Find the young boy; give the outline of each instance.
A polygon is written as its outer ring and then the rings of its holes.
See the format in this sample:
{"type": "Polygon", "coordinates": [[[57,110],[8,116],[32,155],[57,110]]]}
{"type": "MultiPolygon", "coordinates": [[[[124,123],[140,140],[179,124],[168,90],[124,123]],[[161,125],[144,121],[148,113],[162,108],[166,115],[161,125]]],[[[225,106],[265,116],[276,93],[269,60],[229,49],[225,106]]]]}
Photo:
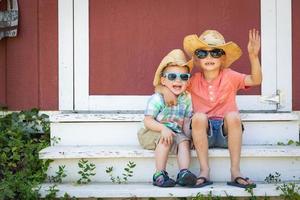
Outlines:
{"type": "MultiPolygon", "coordinates": [[[[260,42],[260,34],[254,29],[249,31],[248,53],[251,66],[251,75],[242,74],[230,69],[229,66],[241,56],[242,52],[239,46],[233,42],[226,42],[223,36],[218,32],[214,30],[207,30],[198,37],[197,35],[190,35],[185,37],[183,45],[186,52],[192,59],[191,63],[200,68],[200,72],[196,73],[191,80],[189,90],[192,96],[193,108],[195,113],[192,118],[192,136],[194,145],[196,149],[201,171],[195,187],[202,187],[213,183],[209,180],[210,169],[208,163],[208,148],[219,147],[229,149],[231,164],[231,181],[226,184],[243,188],[250,187],[257,187],[249,178],[244,178],[240,171],[240,160],[242,140],[242,129],[243,129],[236,102],[236,94],[238,90],[251,86],[260,85],[262,81],[262,75],[259,58],[260,42]]],[[[164,95],[166,102],[170,103],[174,97],[164,88],[158,88],[164,95]]]]}
{"type": "Polygon", "coordinates": [[[178,103],[176,106],[168,107],[165,104],[162,95],[158,93],[153,94],[149,99],[145,113],[144,124],[145,128],[143,128],[139,131],[138,136],[141,146],[147,149],[154,150],[155,148],[155,159],[156,171],[153,176],[153,185],[161,187],[173,187],[177,183],[182,186],[194,186],[198,178],[188,170],[190,159],[190,146],[191,134],[183,131],[184,125],[189,125],[189,120],[192,114],[192,105],[190,95],[185,91],[188,85],[190,76],[190,68],[187,64],[185,56],[182,50],[176,49],[164,57],[156,71],[153,83],[154,86],[161,84],[168,88],[177,99],[178,103]],[[176,182],[167,175],[166,168],[169,151],[173,153],[177,153],[177,159],[180,171],[178,173],[176,182]]]}

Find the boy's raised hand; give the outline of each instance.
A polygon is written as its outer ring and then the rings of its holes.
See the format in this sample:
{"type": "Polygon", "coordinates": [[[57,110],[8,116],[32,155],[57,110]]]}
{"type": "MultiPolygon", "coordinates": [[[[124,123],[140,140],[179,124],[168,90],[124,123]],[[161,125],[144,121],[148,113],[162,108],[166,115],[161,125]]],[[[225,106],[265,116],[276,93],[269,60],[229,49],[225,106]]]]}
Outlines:
{"type": "Polygon", "coordinates": [[[258,54],[260,50],[260,38],[259,31],[255,29],[251,29],[250,31],[249,29],[249,40],[247,48],[248,48],[248,52],[250,57],[254,56],[258,56],[258,54]]]}

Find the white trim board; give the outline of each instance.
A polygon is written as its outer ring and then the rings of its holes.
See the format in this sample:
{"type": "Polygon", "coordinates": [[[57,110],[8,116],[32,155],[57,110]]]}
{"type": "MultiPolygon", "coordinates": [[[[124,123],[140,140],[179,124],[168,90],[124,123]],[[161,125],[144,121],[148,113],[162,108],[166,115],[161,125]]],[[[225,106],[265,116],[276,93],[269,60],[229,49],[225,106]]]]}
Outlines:
{"type": "MultiPolygon", "coordinates": [[[[74,31],[73,36],[74,44],[61,46],[64,42],[60,42],[60,59],[61,57],[59,68],[64,68],[63,60],[71,60],[69,56],[64,54],[73,48],[74,72],[74,91],[71,92],[70,88],[65,85],[73,85],[65,82],[70,82],[70,77],[73,73],[65,71],[60,77],[60,110],[71,110],[71,104],[77,110],[143,110],[147,101],[148,96],[124,95],[89,95],[89,25],[89,0],[69,0],[64,3],[60,0],[61,10],[71,7],[74,1],[74,31]],[[75,100],[74,105],[70,99],[74,96],[75,100]]],[[[291,0],[261,0],[261,13],[262,61],[262,69],[264,76],[262,87],[262,96],[273,96],[278,90],[282,91],[281,99],[283,103],[277,110],[280,111],[291,111],[292,107],[292,93],[291,74],[292,66],[291,62],[292,58],[291,49],[291,0]],[[274,76],[266,76],[270,74],[274,74],[274,76]]],[[[237,98],[239,107],[243,110],[276,110],[276,105],[270,104],[260,104],[260,95],[242,95],[237,98]]],[[[68,31],[63,26],[59,31],[61,35],[67,37],[60,32],[68,31]]],[[[63,11],[61,11],[62,15],[59,16],[59,21],[64,21],[63,11]]]]}

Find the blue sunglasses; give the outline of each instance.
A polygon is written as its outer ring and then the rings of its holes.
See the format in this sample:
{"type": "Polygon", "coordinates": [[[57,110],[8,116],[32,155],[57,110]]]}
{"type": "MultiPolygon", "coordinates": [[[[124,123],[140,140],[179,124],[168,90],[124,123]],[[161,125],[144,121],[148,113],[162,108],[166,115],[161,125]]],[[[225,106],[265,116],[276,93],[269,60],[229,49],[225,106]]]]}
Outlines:
{"type": "Polygon", "coordinates": [[[178,78],[183,81],[188,81],[191,75],[192,74],[186,73],[164,73],[163,76],[164,77],[171,81],[173,81],[177,79],[178,78]]]}

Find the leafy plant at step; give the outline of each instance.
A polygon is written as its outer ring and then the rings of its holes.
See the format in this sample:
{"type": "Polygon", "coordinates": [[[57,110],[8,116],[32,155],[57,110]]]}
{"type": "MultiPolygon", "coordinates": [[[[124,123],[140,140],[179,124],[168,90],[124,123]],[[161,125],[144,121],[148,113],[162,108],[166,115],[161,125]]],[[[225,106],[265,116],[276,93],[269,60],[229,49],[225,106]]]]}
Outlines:
{"type": "Polygon", "coordinates": [[[246,190],[249,194],[250,192],[251,197],[250,195],[249,200],[257,200],[257,198],[258,197],[254,196],[253,188],[255,187],[251,186],[246,188],[245,187],[245,192],[246,190]]]}
{"type": "Polygon", "coordinates": [[[278,185],[276,189],[281,191],[283,194],[279,195],[285,200],[300,200],[300,186],[298,184],[294,183],[285,183],[283,184],[279,186],[278,185]]]}
{"type": "Polygon", "coordinates": [[[62,183],[62,179],[66,177],[67,176],[65,172],[65,165],[62,165],[61,167],[60,165],[58,171],[56,171],[56,175],[54,176],[49,177],[49,181],[51,182],[58,183],[62,183]]]}
{"type": "Polygon", "coordinates": [[[292,145],[300,146],[300,141],[289,140],[286,144],[282,142],[277,142],[277,145],[283,146],[292,145]]]}
{"type": "Polygon", "coordinates": [[[44,114],[40,114],[36,108],[28,111],[15,112],[2,114],[0,117],[0,199],[38,199],[39,197],[38,190],[32,190],[47,178],[46,172],[50,161],[39,160],[38,155],[39,151],[50,145],[49,133],[50,133],[48,116],[44,114]]]}
{"type": "Polygon", "coordinates": [[[276,183],[274,184],[279,183],[281,182],[280,176],[282,175],[280,173],[276,172],[275,171],[275,175],[270,173],[265,179],[265,182],[268,183],[276,183]]]}
{"type": "Polygon", "coordinates": [[[217,196],[213,196],[212,194],[212,190],[211,192],[210,190],[208,195],[204,195],[199,192],[195,197],[192,197],[192,200],[221,200],[221,197],[217,196]]]}
{"type": "Polygon", "coordinates": [[[83,159],[81,159],[78,164],[80,171],[78,171],[78,174],[80,174],[81,178],[78,180],[77,181],[78,184],[86,184],[90,182],[91,182],[91,180],[90,178],[95,175],[94,171],[96,168],[95,164],[91,163],[87,160],[83,159]]]}
{"type": "Polygon", "coordinates": [[[116,178],[113,174],[113,167],[111,166],[112,167],[107,167],[106,172],[109,176],[112,182],[115,183],[121,184],[122,183],[126,183],[128,182],[128,178],[133,176],[133,168],[137,167],[135,166],[137,165],[133,162],[129,161],[127,164],[127,167],[124,168],[124,172],[122,173],[123,177],[117,176],[116,178]]]}

